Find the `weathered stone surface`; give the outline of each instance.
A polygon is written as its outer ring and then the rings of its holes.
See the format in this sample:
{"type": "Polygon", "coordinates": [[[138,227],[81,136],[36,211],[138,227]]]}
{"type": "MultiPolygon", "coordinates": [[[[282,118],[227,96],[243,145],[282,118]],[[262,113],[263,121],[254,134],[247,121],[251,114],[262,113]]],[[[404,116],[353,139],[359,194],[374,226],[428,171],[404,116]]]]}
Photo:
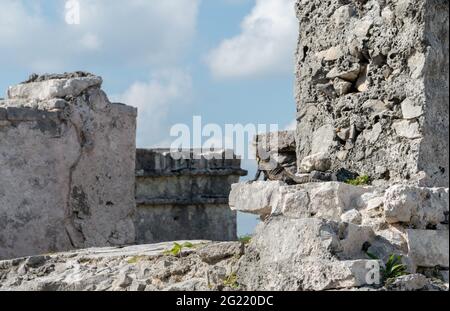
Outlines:
{"type": "Polygon", "coordinates": [[[230,205],[232,209],[236,210],[265,216],[271,213],[276,214],[282,214],[287,216],[300,218],[313,216],[333,220],[339,221],[344,213],[361,205],[361,196],[374,190],[370,187],[359,187],[337,182],[312,183],[299,185],[289,186],[279,182],[255,182],[253,183],[241,183],[233,185],[230,195],[230,205]]]}
{"type": "Polygon", "coordinates": [[[341,220],[344,222],[349,223],[360,225],[362,222],[362,216],[361,214],[358,210],[354,209],[353,209],[346,212],[341,216],[341,220]]]}
{"type": "MultiPolygon", "coordinates": [[[[270,215],[281,216],[299,220],[308,218],[312,218],[335,221],[348,238],[340,243],[348,260],[358,258],[358,250],[354,254],[348,249],[359,249],[353,246],[362,244],[366,241],[371,241],[366,249],[386,261],[391,254],[402,254],[411,271],[415,271],[415,251],[421,252],[420,248],[427,249],[421,244],[421,240],[411,242],[417,244],[412,251],[407,249],[412,245],[408,242],[407,229],[411,227],[427,229],[436,229],[448,234],[448,188],[425,188],[400,185],[395,185],[389,188],[381,187],[358,187],[336,182],[313,183],[290,186],[266,182],[257,184],[253,183],[244,183],[233,186],[231,196],[239,197],[238,192],[246,199],[236,200],[234,208],[244,212],[248,210],[260,214],[264,220],[270,215]],[[266,188],[270,186],[270,191],[259,191],[266,188]]],[[[430,260],[436,260],[442,262],[441,253],[430,252],[430,260]]],[[[441,246],[446,243],[440,242],[434,247],[445,253],[441,246]]],[[[431,230],[429,234],[436,234],[431,230]]]]}
{"type": "Polygon", "coordinates": [[[99,88],[102,83],[101,77],[91,75],[91,76],[72,78],[51,79],[38,82],[30,82],[13,86],[8,89],[8,99],[34,99],[40,101],[56,98],[64,98],[68,96],[76,97],[91,87],[99,88]]]}
{"type": "Polygon", "coordinates": [[[431,267],[440,266],[445,268],[449,267],[449,230],[407,230],[407,234],[409,251],[409,255],[417,266],[424,267],[431,267]]]}
{"type": "MultiPolygon", "coordinates": [[[[274,151],[283,152],[291,151],[295,152],[296,146],[295,135],[295,131],[280,131],[278,132],[273,132],[265,134],[256,135],[254,144],[266,152],[274,151]]],[[[257,148],[257,152],[259,151],[257,148]]]]}
{"type": "MultiPolygon", "coordinates": [[[[224,279],[231,274],[240,254],[219,258],[218,250],[231,249],[222,244],[214,245],[207,241],[191,241],[195,248],[183,250],[180,256],[165,255],[165,252],[172,248],[174,242],[149,245],[143,245],[120,248],[96,248],[37,257],[33,257],[0,262],[0,290],[65,291],[102,291],[106,290],[113,291],[196,290],[221,290],[225,288],[224,279]],[[215,258],[214,263],[207,263],[201,258],[215,258]],[[24,270],[21,276],[20,270],[24,270]]],[[[180,245],[186,241],[179,241],[180,245]]],[[[227,254],[232,255],[228,250],[227,254]]]]}
{"type": "MultiPolygon", "coordinates": [[[[67,96],[67,102],[64,109],[59,112],[17,106],[16,100],[3,102],[10,124],[0,129],[0,254],[0,258],[9,258],[94,246],[122,245],[135,242],[135,235],[132,217],[135,210],[134,183],[136,108],[130,108],[126,114],[121,105],[111,104],[99,87],[101,78],[91,76],[82,78],[50,80],[24,84],[10,88],[10,96],[39,102],[43,99],[55,96],[67,96]]],[[[60,108],[64,105],[54,104],[60,108]]]]}
{"type": "MultiPolygon", "coordinates": [[[[321,290],[337,288],[347,288],[366,285],[367,283],[363,270],[368,260],[354,261],[339,261],[334,254],[338,254],[343,258],[349,255],[353,256],[357,252],[361,253],[362,241],[344,245],[350,237],[339,238],[338,229],[335,224],[317,219],[292,219],[284,217],[276,217],[270,219],[264,226],[260,226],[244,256],[240,260],[237,272],[239,282],[245,285],[247,289],[258,290],[321,290]]],[[[365,274],[369,273],[369,268],[365,274]]]]}
{"type": "Polygon", "coordinates": [[[441,142],[448,140],[449,65],[448,54],[449,5],[447,0],[389,1],[368,0],[364,1],[342,1],[298,0],[296,5],[300,32],[297,52],[296,85],[297,112],[297,161],[299,169],[304,158],[319,152],[329,153],[332,161],[332,169],[344,168],[369,176],[386,184],[390,181],[404,181],[428,187],[442,186],[449,187],[449,146],[441,142]],[[382,175],[376,170],[379,166],[387,167],[382,175]],[[349,134],[345,129],[353,129],[354,136],[349,134]],[[336,78],[348,82],[340,85],[341,81],[336,78]]]}
{"type": "Polygon", "coordinates": [[[390,284],[388,286],[389,290],[404,291],[416,291],[421,290],[428,286],[429,286],[429,281],[424,275],[420,274],[410,274],[412,275],[408,275],[402,276],[396,279],[390,284]]]}
{"type": "Polygon", "coordinates": [[[231,210],[226,202],[214,203],[207,204],[206,202],[196,204],[185,202],[175,203],[170,199],[168,203],[162,202],[138,202],[137,209],[134,218],[134,222],[136,230],[136,243],[140,244],[161,242],[184,239],[208,239],[216,241],[231,241],[237,239],[237,220],[236,212],[231,210]]]}
{"type": "Polygon", "coordinates": [[[328,170],[331,166],[331,161],[327,154],[325,153],[318,153],[304,158],[300,164],[300,173],[309,173],[313,171],[321,171],[323,172],[328,170]]]}
{"type": "Polygon", "coordinates": [[[447,222],[446,215],[449,211],[449,197],[448,188],[424,188],[412,187],[404,185],[395,185],[387,189],[384,198],[384,211],[387,222],[392,223],[396,223],[400,222],[407,223],[411,223],[416,229],[425,229],[431,226],[435,226],[447,222]]]}
{"type": "Polygon", "coordinates": [[[238,258],[244,254],[244,245],[240,242],[223,242],[221,243],[216,243],[207,245],[199,250],[197,252],[203,261],[210,264],[213,264],[225,259],[229,258],[234,257],[238,258]]]}
{"type": "Polygon", "coordinates": [[[259,181],[251,183],[245,183],[233,184],[229,200],[230,208],[233,210],[265,216],[270,214],[272,211],[273,202],[278,194],[279,187],[283,185],[283,183],[278,181],[266,182],[259,181]]]}

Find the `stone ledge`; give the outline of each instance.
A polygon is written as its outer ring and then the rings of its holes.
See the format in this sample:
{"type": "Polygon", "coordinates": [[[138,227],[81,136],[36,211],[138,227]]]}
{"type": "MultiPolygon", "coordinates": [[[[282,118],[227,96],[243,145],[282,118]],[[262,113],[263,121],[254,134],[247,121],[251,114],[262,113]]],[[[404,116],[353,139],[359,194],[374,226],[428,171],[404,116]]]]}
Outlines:
{"type": "Polygon", "coordinates": [[[266,182],[260,182],[233,184],[230,196],[230,207],[235,210],[259,215],[264,218],[270,215],[283,215],[294,218],[315,217],[338,221],[353,221],[357,224],[383,224],[407,226],[412,225],[418,229],[426,229],[431,227],[441,230],[448,230],[448,203],[449,197],[447,188],[426,188],[410,186],[396,185],[388,188],[369,186],[354,186],[337,182],[309,183],[300,185],[288,186],[281,182],[270,181],[266,182]]]}
{"type": "Polygon", "coordinates": [[[102,83],[102,78],[100,77],[91,75],[82,77],[68,78],[50,79],[38,82],[31,82],[9,87],[7,94],[9,99],[34,99],[40,101],[56,98],[64,98],[68,96],[76,97],[77,96],[90,87],[96,87],[100,88],[102,83]]]}
{"type": "Polygon", "coordinates": [[[218,169],[203,169],[197,170],[187,169],[183,169],[176,171],[148,172],[150,171],[136,171],[136,177],[141,178],[148,178],[169,177],[192,176],[245,176],[249,173],[246,170],[238,169],[216,168],[218,169]]]}
{"type": "Polygon", "coordinates": [[[248,172],[240,168],[241,161],[231,150],[225,150],[218,152],[202,152],[196,149],[190,150],[186,150],[176,153],[176,157],[181,159],[174,159],[169,149],[137,149],[136,154],[136,175],[146,177],[168,176],[191,175],[232,175],[245,176],[248,172]],[[225,155],[232,155],[231,159],[227,159],[225,155]]]}
{"type": "Polygon", "coordinates": [[[228,197],[203,197],[185,198],[187,199],[179,198],[166,198],[168,197],[160,198],[153,198],[141,196],[136,198],[136,202],[137,206],[141,206],[164,205],[190,205],[221,204],[227,205],[229,200],[228,201],[228,197]]]}

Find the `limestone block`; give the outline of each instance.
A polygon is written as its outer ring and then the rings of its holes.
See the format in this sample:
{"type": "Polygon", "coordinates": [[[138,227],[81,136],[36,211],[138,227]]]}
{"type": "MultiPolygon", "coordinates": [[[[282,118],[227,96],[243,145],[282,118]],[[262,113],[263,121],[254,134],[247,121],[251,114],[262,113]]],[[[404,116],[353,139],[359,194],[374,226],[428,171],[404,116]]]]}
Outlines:
{"type": "Polygon", "coordinates": [[[313,218],[294,219],[281,216],[270,218],[264,225],[259,227],[239,265],[237,272],[240,281],[255,290],[319,290],[354,287],[367,284],[366,274],[370,273],[371,268],[366,269],[367,260],[345,261],[340,261],[335,258],[331,254],[339,250],[342,258],[353,256],[357,252],[361,253],[362,239],[357,238],[358,230],[350,229],[351,233],[344,238],[345,247],[341,245],[339,226],[335,223],[313,218]],[[352,243],[345,240],[353,239],[352,243]],[[254,260],[257,253],[258,261],[254,260]]]}
{"type": "Polygon", "coordinates": [[[94,246],[122,245],[136,242],[132,216],[135,210],[134,185],[136,109],[131,107],[126,111],[120,105],[112,104],[100,88],[101,77],[92,76],[69,78],[65,75],[58,75],[57,79],[48,78],[38,82],[24,83],[10,89],[10,96],[19,99],[2,102],[11,123],[0,130],[0,207],[0,258],[10,258],[94,246]],[[46,106],[52,96],[69,96],[68,102],[52,101],[54,106],[46,106]],[[22,107],[20,97],[37,103],[36,108],[22,107]],[[81,91],[86,96],[79,96],[81,91]],[[52,108],[47,110],[38,107],[52,108]]]}
{"type": "Polygon", "coordinates": [[[386,190],[384,198],[384,211],[387,223],[396,223],[400,222],[413,224],[417,228],[426,229],[429,225],[434,226],[446,222],[446,218],[445,214],[449,212],[449,195],[448,188],[424,188],[401,185],[394,185],[386,190]]]}
{"type": "Polygon", "coordinates": [[[406,98],[401,104],[401,107],[404,120],[405,119],[412,119],[420,117],[423,113],[423,107],[415,103],[414,99],[410,98],[406,98]]]}
{"type": "Polygon", "coordinates": [[[230,195],[230,206],[233,210],[265,216],[272,214],[278,215],[281,214],[286,216],[295,218],[310,217],[317,217],[331,220],[340,221],[342,214],[353,209],[359,208],[361,204],[361,196],[374,190],[370,187],[358,187],[343,183],[337,182],[312,183],[292,186],[287,186],[281,182],[277,181],[266,182],[260,181],[249,183],[250,182],[236,184],[232,185],[232,189],[230,195]]]}
{"type": "Polygon", "coordinates": [[[356,209],[352,209],[342,214],[341,219],[344,222],[360,225],[362,222],[362,217],[361,213],[357,210],[356,209]]]}
{"type": "Polygon", "coordinates": [[[326,182],[322,183],[318,183],[303,185],[308,192],[310,200],[310,212],[316,217],[320,217],[326,219],[330,219],[338,221],[341,219],[342,214],[350,210],[357,208],[359,204],[361,196],[365,193],[373,191],[370,187],[359,187],[337,182],[326,182]]]}
{"type": "Polygon", "coordinates": [[[340,46],[333,46],[326,50],[321,51],[316,54],[317,58],[321,60],[323,59],[325,61],[333,61],[338,59],[343,56],[344,56],[343,48],[340,46]]]}
{"type": "Polygon", "coordinates": [[[308,192],[300,187],[284,186],[280,187],[279,194],[273,197],[272,205],[272,214],[277,215],[281,214],[288,217],[295,218],[307,218],[311,216],[310,206],[310,202],[308,192]]]}
{"type": "Polygon", "coordinates": [[[422,136],[419,129],[419,125],[416,121],[400,120],[402,121],[398,121],[394,122],[393,127],[395,130],[398,136],[411,139],[421,138],[422,136]]]}
{"type": "Polygon", "coordinates": [[[208,244],[197,251],[198,254],[205,263],[213,264],[227,258],[243,256],[244,252],[244,244],[239,242],[222,242],[220,243],[208,244]]]}
{"type": "Polygon", "coordinates": [[[333,82],[333,84],[337,94],[340,96],[347,94],[351,91],[352,87],[353,86],[351,82],[346,81],[342,79],[336,78],[333,82]]]}
{"type": "Polygon", "coordinates": [[[283,184],[282,182],[276,181],[267,182],[261,181],[250,183],[245,183],[233,184],[232,187],[229,199],[230,208],[234,210],[263,216],[271,214],[274,200],[278,199],[279,189],[283,184]]]}
{"type": "Polygon", "coordinates": [[[407,230],[407,235],[409,251],[408,255],[418,267],[431,267],[440,266],[445,268],[449,268],[449,231],[439,230],[412,230],[407,230]]]}
{"type": "Polygon", "coordinates": [[[430,282],[428,280],[425,275],[419,274],[411,274],[409,275],[401,276],[395,279],[392,283],[388,285],[389,290],[404,291],[416,291],[421,290],[428,286],[430,282]]]}
{"type": "Polygon", "coordinates": [[[278,132],[272,132],[268,134],[260,134],[255,137],[255,144],[266,152],[275,151],[282,152],[291,151],[295,151],[296,144],[295,137],[295,131],[280,131],[278,132]]]}
{"type": "Polygon", "coordinates": [[[100,87],[102,83],[101,77],[95,76],[90,76],[86,77],[81,77],[69,79],[53,79],[40,82],[34,82],[16,85],[17,86],[11,86],[8,90],[8,99],[35,99],[40,101],[55,98],[63,98],[70,95],[75,97],[79,95],[84,91],[90,87],[100,87]]]}
{"type": "Polygon", "coordinates": [[[349,68],[345,69],[341,69],[336,67],[331,70],[326,76],[326,78],[332,80],[336,78],[340,78],[344,80],[350,81],[354,81],[358,78],[361,68],[359,64],[351,64],[353,65],[349,68]]]}
{"type": "Polygon", "coordinates": [[[301,163],[300,166],[300,172],[303,173],[309,173],[313,171],[326,171],[329,169],[331,165],[331,161],[327,154],[328,153],[318,153],[304,158],[301,163]]]}

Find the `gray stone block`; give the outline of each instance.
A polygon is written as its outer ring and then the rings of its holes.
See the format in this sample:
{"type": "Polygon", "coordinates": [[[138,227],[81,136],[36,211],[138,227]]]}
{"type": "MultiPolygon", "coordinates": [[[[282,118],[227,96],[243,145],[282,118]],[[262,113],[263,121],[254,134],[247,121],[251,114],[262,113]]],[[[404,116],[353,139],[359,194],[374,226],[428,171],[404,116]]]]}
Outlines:
{"type": "Polygon", "coordinates": [[[449,230],[407,230],[407,235],[409,251],[408,255],[418,267],[433,267],[438,266],[449,269],[449,230]]]}
{"type": "Polygon", "coordinates": [[[100,77],[60,78],[53,80],[48,77],[42,81],[26,83],[10,88],[10,94],[20,98],[6,101],[7,117],[11,124],[6,131],[0,130],[0,207],[0,258],[11,258],[86,247],[130,244],[135,242],[135,231],[132,216],[135,210],[134,183],[136,117],[132,114],[126,114],[117,109],[107,109],[110,105],[105,94],[99,88],[100,77]],[[48,98],[62,95],[75,98],[77,105],[68,100],[66,105],[71,105],[65,115],[66,122],[61,122],[62,112],[54,109],[57,102],[48,98]],[[37,108],[24,108],[19,105],[33,102],[37,108]],[[76,98],[80,92],[86,92],[86,96],[76,98]]]}

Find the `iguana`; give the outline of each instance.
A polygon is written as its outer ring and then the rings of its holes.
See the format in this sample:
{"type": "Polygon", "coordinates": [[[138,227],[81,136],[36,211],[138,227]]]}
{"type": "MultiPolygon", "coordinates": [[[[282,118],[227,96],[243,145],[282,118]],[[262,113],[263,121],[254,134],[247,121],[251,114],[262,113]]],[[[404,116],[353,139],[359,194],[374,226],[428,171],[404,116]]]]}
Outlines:
{"type": "Polygon", "coordinates": [[[322,172],[314,171],[307,175],[299,176],[292,172],[292,170],[296,170],[295,164],[285,165],[278,163],[275,168],[271,169],[264,170],[260,165],[260,161],[258,159],[258,168],[255,177],[251,182],[258,181],[262,173],[264,174],[264,181],[270,180],[273,181],[282,181],[290,185],[312,183],[326,182],[333,181],[345,182],[350,179],[356,178],[359,175],[342,168],[334,172],[322,172]]]}

